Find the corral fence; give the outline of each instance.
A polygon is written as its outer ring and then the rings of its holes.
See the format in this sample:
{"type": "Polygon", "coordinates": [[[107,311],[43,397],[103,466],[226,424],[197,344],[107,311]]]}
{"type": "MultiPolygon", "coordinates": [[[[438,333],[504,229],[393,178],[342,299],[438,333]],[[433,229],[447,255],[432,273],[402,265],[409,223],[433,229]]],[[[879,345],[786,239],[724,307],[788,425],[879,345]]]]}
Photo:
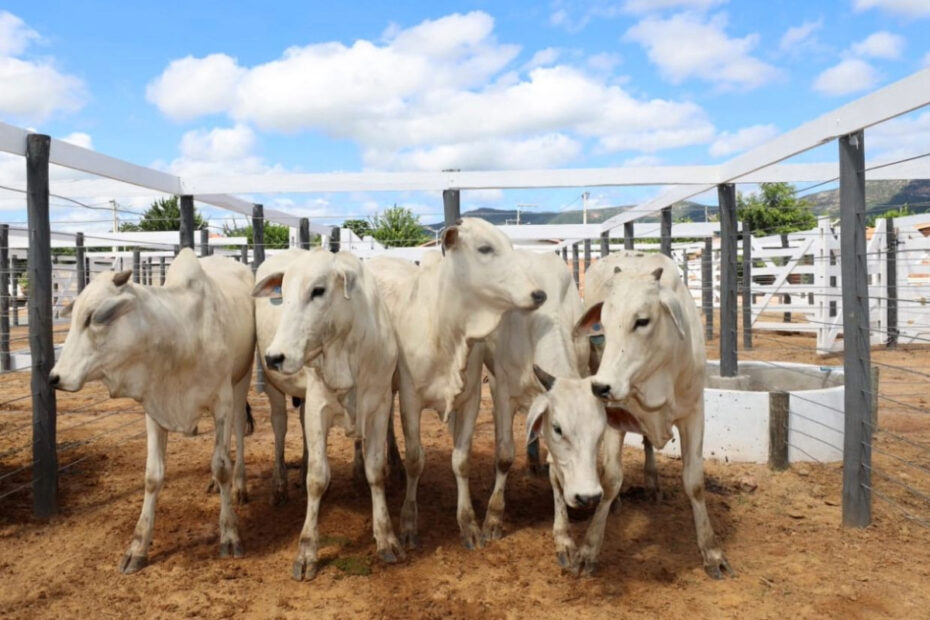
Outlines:
{"type": "MultiPolygon", "coordinates": [[[[598,225],[547,227],[501,226],[517,246],[558,253],[572,262],[574,275],[582,288],[585,265],[611,251],[622,227],[624,248],[637,248],[635,228],[643,225],[642,237],[658,239],[658,250],[677,257],[705,312],[707,336],[715,336],[714,319],[719,320],[719,365],[715,367],[717,389],[752,384],[760,368],[773,367],[781,378],[795,373],[833,390],[836,376],[842,375],[842,394],[815,400],[810,390],[769,390],[766,440],[771,464],[778,469],[807,453],[807,460],[828,460],[831,452],[843,461],[843,523],[861,528],[871,522],[874,497],[911,520],[928,525],[930,512],[927,407],[918,390],[930,369],[885,355],[885,348],[919,347],[930,321],[903,308],[927,305],[920,275],[930,260],[908,221],[882,222],[866,239],[865,180],[869,178],[930,178],[925,154],[879,165],[865,164],[865,128],[930,104],[930,69],[850,103],[719,166],[664,167],[628,169],[433,173],[271,174],[185,180],[0,124],[0,150],[24,156],[27,173],[26,282],[28,310],[25,327],[8,324],[21,309],[17,278],[22,272],[22,250],[10,241],[17,227],[0,228],[0,358],[6,391],[21,389],[0,402],[0,501],[32,489],[34,513],[42,518],[58,511],[59,474],[77,464],[68,451],[113,432],[131,439],[143,434],[138,406],[113,409],[77,424],[92,424],[104,416],[127,415],[126,421],[70,443],[57,438],[77,427],[60,423],[70,413],[97,408],[106,398],[72,407],[67,396],[61,396],[62,412],[47,379],[66,323],[56,319],[61,304],[83,289],[92,272],[132,264],[136,281],[160,284],[162,270],[181,247],[195,247],[194,199],[252,217],[252,247],[231,248],[201,232],[201,255],[213,251],[233,254],[257,267],[265,258],[264,222],[270,219],[299,229],[299,246],[309,248],[311,232],[334,251],[340,248],[340,230],[285,213],[271,211],[221,191],[259,195],[278,192],[442,190],[445,221],[452,224],[460,215],[460,193],[472,189],[543,188],[673,184],[672,188],[598,225]],[[180,198],[181,217],[178,243],[123,239],[90,240],[91,233],[53,233],[50,226],[49,164],[57,164],[180,198]],[[815,231],[783,237],[741,235],[736,216],[736,182],[797,181],[838,182],[841,210],[839,225],[822,220],[815,231]],[[807,371],[772,359],[754,359],[753,339],[771,338],[770,330],[816,334],[817,345],[776,344],[832,354],[842,342],[842,364],[812,379],[807,371]],[[720,219],[709,227],[673,235],[671,207],[680,201],[716,189],[720,219]],[[797,154],[828,142],[837,144],[838,163],[774,165],[797,154]],[[74,252],[53,261],[52,245],[63,234],[74,252]],[[738,343],[740,303],[744,322],[742,349],[738,343]],[[88,249],[109,246],[125,249],[96,254],[88,249]],[[29,342],[28,355],[15,342],[25,336],[29,342]],[[658,213],[659,223],[633,222],[658,213]],[[8,465],[13,455],[31,454],[8,465]],[[24,406],[31,406],[31,419],[25,419],[24,406]],[[673,242],[674,236],[700,241],[673,242]]],[[[71,189],[75,196],[107,194],[88,181],[71,189]]],[[[417,248],[392,252],[415,260],[424,250],[417,248]]],[[[351,248],[365,257],[366,248],[351,248]]]]}

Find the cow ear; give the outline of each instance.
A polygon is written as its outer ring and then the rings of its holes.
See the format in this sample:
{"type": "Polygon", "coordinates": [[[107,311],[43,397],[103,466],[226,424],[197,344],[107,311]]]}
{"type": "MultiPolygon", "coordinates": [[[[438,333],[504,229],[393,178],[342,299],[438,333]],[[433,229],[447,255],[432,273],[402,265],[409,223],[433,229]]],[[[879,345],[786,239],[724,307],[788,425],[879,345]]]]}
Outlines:
{"type": "Polygon", "coordinates": [[[541,430],[544,419],[544,414],[548,411],[549,402],[548,398],[544,393],[536,397],[531,406],[528,412],[526,424],[527,435],[526,442],[529,445],[538,438],[541,430]]]}
{"type": "Polygon", "coordinates": [[[277,272],[267,276],[255,285],[252,292],[252,297],[281,297],[281,286],[283,279],[283,272],[277,272]]]}
{"type": "Polygon", "coordinates": [[[115,273],[113,279],[113,283],[116,287],[120,287],[126,284],[129,280],[132,274],[132,269],[115,273]]]}
{"type": "Polygon", "coordinates": [[[652,272],[652,276],[654,277],[655,281],[659,281],[660,280],[663,273],[664,269],[663,267],[659,267],[652,272]]]}
{"type": "Polygon", "coordinates": [[[459,240],[459,229],[458,224],[444,228],[440,234],[440,239],[443,252],[455,246],[459,240]]]}
{"type": "Polygon", "coordinates": [[[603,328],[601,324],[601,313],[603,302],[599,302],[587,310],[577,323],[573,331],[574,337],[603,335],[603,328]]]}
{"type": "Polygon", "coordinates": [[[684,319],[683,312],[680,300],[674,292],[664,287],[660,287],[659,296],[660,303],[668,312],[675,326],[680,338],[684,339],[686,335],[684,328],[684,319]]]}
{"type": "Polygon", "coordinates": [[[92,322],[96,325],[109,325],[118,318],[129,312],[134,307],[135,303],[134,297],[125,294],[105,300],[94,312],[92,316],[92,322]]]}
{"type": "Polygon", "coordinates": [[[76,300],[72,300],[64,305],[59,312],[59,318],[69,318],[72,314],[74,304],[76,300]]]}
{"type": "Polygon", "coordinates": [[[360,275],[361,263],[355,256],[345,252],[340,252],[334,255],[337,266],[337,272],[342,282],[343,294],[345,299],[350,299],[352,293],[356,287],[358,279],[360,275]]]}

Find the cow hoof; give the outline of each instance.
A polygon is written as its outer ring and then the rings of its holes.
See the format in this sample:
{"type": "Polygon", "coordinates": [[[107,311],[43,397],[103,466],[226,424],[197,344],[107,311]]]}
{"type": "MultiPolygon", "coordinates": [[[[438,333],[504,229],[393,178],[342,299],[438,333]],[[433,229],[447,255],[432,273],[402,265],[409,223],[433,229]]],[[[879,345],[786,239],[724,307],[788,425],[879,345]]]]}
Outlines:
{"type": "Polygon", "coordinates": [[[722,579],[726,576],[735,577],[736,574],[731,567],[725,557],[721,554],[718,560],[708,560],[704,565],[705,572],[712,578],[716,580],[722,579]]]}
{"type": "Polygon", "coordinates": [[[585,544],[578,552],[573,559],[572,563],[571,572],[576,576],[591,576],[595,571],[597,563],[597,558],[594,550],[585,544]]]}
{"type": "Polygon", "coordinates": [[[489,541],[500,540],[503,536],[503,530],[502,525],[499,521],[494,523],[485,523],[483,529],[482,536],[485,541],[489,541]]]}
{"type": "Polygon", "coordinates": [[[131,574],[139,571],[148,565],[148,560],[147,556],[139,556],[126,553],[123,557],[120,563],[119,569],[122,574],[131,574]]]}
{"type": "Polygon", "coordinates": [[[224,558],[232,556],[238,558],[244,556],[244,551],[241,542],[237,541],[226,541],[220,544],[219,556],[224,558]]]}
{"type": "Polygon", "coordinates": [[[319,563],[315,561],[311,561],[304,559],[299,559],[294,562],[292,570],[292,578],[297,581],[311,581],[316,577],[319,569],[319,563]]]}
{"type": "Polygon", "coordinates": [[[420,539],[415,531],[402,531],[400,537],[401,544],[405,549],[410,550],[417,549],[420,545],[420,539]]]}
{"type": "Polygon", "coordinates": [[[393,564],[406,559],[403,549],[398,546],[391,545],[392,547],[380,550],[378,553],[379,557],[384,563],[393,564]]]}
{"type": "Polygon", "coordinates": [[[564,569],[567,569],[571,566],[572,562],[570,554],[568,551],[560,551],[556,553],[557,561],[560,567],[564,569]]]}
{"type": "Polygon", "coordinates": [[[485,546],[486,540],[482,532],[475,526],[469,526],[471,527],[464,528],[462,534],[462,540],[463,546],[467,549],[472,550],[481,548],[485,546]]]}

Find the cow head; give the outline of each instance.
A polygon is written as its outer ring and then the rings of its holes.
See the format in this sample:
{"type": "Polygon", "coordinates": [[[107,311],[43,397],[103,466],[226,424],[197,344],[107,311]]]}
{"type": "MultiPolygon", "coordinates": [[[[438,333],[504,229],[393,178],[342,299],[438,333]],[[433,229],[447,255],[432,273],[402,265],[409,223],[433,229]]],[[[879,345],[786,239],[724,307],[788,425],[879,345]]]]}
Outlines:
{"type": "Polygon", "coordinates": [[[126,356],[133,355],[135,337],[133,325],[124,318],[137,307],[137,297],[130,281],[131,270],[117,272],[110,271],[102,273],[93,279],[75,300],[61,311],[60,316],[71,317],[71,325],[58,360],[50,374],[50,382],[55,388],[67,391],[76,391],[81,389],[87,381],[103,379],[105,369],[119,366],[126,356]]]}
{"type": "Polygon", "coordinates": [[[445,228],[441,235],[442,246],[445,257],[442,262],[444,268],[451,270],[452,274],[448,280],[458,291],[457,299],[461,299],[463,316],[475,322],[468,336],[482,339],[495,329],[503,312],[518,309],[530,311],[538,308],[546,301],[546,294],[530,275],[526,259],[514,251],[510,240],[492,225],[482,219],[464,218],[455,225],[445,228]]]}
{"type": "Polygon", "coordinates": [[[660,367],[682,350],[681,344],[687,337],[687,327],[680,301],[672,289],[662,283],[662,267],[650,273],[626,273],[617,268],[605,301],[591,307],[580,319],[574,332],[578,337],[604,335],[603,351],[597,373],[593,378],[592,388],[597,396],[609,402],[623,401],[629,398],[635,398],[644,409],[651,410],[661,408],[672,395],[672,387],[657,379],[668,373],[657,373],[660,367]]]}
{"type": "Polygon", "coordinates": [[[527,443],[534,441],[538,436],[544,438],[549,451],[551,464],[560,483],[566,503],[573,508],[590,507],[597,504],[603,493],[597,467],[598,448],[608,422],[603,403],[592,392],[590,378],[554,378],[534,364],[535,376],[546,390],[532,402],[527,419],[527,443]]]}
{"type": "Polygon", "coordinates": [[[338,335],[346,331],[354,318],[353,295],[357,295],[362,267],[358,258],[346,252],[332,253],[321,249],[303,254],[289,266],[286,272],[273,273],[257,283],[253,291],[254,297],[281,297],[282,313],[274,338],[264,353],[267,365],[286,374],[296,373],[322,353],[324,346],[338,335]]]}

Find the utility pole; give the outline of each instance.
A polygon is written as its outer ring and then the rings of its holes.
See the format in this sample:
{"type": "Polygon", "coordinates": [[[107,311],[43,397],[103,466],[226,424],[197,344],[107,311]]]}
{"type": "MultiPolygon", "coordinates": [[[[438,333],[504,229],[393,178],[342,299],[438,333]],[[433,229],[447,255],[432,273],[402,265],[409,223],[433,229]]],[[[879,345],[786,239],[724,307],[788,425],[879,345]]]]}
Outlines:
{"type": "Polygon", "coordinates": [[[517,216],[516,221],[516,225],[521,225],[521,208],[532,207],[539,206],[534,203],[516,203],[516,212],[517,216]]]}
{"type": "MultiPolygon", "coordinates": [[[[109,201],[112,208],[113,218],[113,234],[118,233],[119,229],[118,217],[117,210],[117,204],[114,198],[109,201]]],[[[117,252],[117,248],[115,246],[111,248],[115,258],[117,252]]]]}
{"type": "Polygon", "coordinates": [[[587,202],[589,197],[589,193],[587,191],[582,193],[583,215],[583,224],[587,225],[587,202]]]}

